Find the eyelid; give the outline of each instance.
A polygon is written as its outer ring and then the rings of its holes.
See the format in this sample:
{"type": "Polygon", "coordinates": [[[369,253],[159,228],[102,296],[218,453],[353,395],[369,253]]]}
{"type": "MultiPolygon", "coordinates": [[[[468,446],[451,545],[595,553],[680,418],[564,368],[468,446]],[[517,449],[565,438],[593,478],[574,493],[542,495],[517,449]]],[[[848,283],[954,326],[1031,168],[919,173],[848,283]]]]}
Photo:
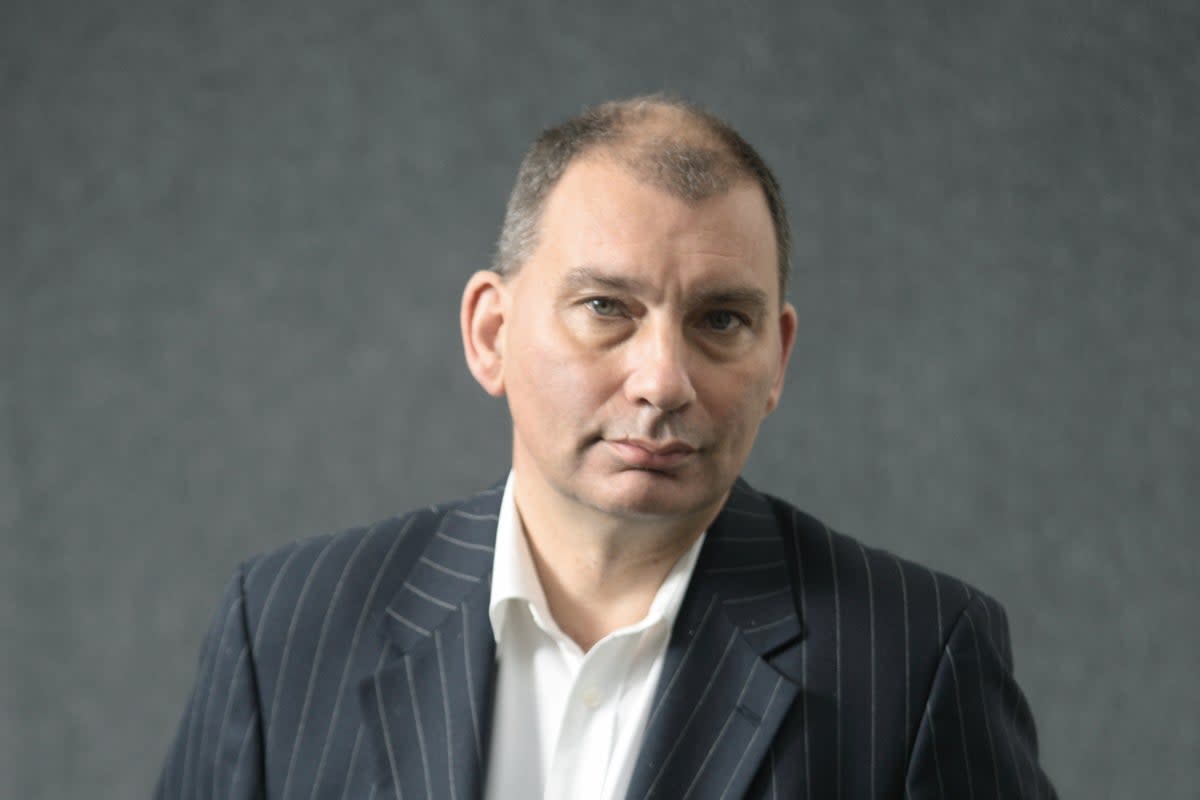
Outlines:
{"type": "Polygon", "coordinates": [[[583,298],[580,302],[581,305],[587,308],[601,318],[611,318],[629,315],[629,309],[626,303],[615,297],[608,295],[591,295],[583,298]],[[592,305],[598,301],[604,302],[613,305],[614,314],[602,314],[592,305]]]}
{"type": "Polygon", "coordinates": [[[754,326],[754,320],[752,316],[744,312],[729,308],[714,308],[704,310],[700,315],[701,322],[708,322],[710,317],[717,314],[727,314],[733,318],[737,324],[729,329],[721,330],[717,330],[718,333],[728,333],[737,330],[751,330],[754,326]]]}

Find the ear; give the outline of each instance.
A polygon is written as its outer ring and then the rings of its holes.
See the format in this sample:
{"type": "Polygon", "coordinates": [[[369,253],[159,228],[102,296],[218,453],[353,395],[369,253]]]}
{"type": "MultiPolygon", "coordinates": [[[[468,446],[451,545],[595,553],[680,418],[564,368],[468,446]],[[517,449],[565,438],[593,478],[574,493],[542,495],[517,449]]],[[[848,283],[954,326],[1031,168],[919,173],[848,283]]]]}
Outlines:
{"type": "Polygon", "coordinates": [[[768,397],[766,413],[772,412],[778,405],[785,381],[787,368],[797,332],[798,320],[795,308],[789,303],[784,303],[778,320],[781,344],[780,360],[775,383],[768,397]]]}
{"type": "Polygon", "coordinates": [[[486,392],[497,397],[504,395],[503,368],[503,329],[508,302],[508,293],[504,278],[494,271],[482,270],[471,276],[464,291],[461,305],[460,320],[465,356],[469,370],[486,392]]]}

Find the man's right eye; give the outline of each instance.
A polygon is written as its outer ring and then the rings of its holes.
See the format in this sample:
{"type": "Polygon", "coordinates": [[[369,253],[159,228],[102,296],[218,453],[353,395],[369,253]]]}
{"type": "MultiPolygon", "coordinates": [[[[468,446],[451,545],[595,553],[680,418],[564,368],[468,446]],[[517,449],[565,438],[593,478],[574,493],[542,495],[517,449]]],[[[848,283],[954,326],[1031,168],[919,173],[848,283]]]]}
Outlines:
{"type": "Polygon", "coordinates": [[[604,297],[594,297],[585,301],[586,306],[597,315],[603,317],[614,317],[621,316],[624,310],[620,303],[612,298],[604,297]]]}

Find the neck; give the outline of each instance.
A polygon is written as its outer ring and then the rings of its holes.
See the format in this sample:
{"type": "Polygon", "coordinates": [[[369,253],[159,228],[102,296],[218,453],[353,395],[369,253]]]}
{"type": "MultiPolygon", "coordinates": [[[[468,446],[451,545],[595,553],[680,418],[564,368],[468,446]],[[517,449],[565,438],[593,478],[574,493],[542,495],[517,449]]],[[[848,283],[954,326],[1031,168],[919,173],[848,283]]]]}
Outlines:
{"type": "Polygon", "coordinates": [[[534,492],[522,493],[522,483],[518,478],[515,497],[529,549],[550,610],[558,626],[585,651],[613,631],[643,620],[666,576],[708,526],[720,506],[688,518],[666,522],[643,517],[619,516],[581,507],[565,498],[546,498],[534,492]]]}

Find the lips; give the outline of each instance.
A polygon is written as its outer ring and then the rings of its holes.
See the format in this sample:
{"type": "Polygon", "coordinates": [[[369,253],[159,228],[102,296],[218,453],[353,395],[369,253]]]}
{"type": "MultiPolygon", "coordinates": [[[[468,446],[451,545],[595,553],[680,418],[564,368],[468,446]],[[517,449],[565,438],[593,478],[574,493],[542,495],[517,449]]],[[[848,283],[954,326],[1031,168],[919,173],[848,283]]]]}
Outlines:
{"type": "Polygon", "coordinates": [[[644,469],[665,470],[677,467],[685,462],[697,452],[696,448],[684,442],[676,440],[658,442],[638,439],[621,439],[619,440],[605,440],[607,444],[620,460],[632,467],[644,469]]]}

